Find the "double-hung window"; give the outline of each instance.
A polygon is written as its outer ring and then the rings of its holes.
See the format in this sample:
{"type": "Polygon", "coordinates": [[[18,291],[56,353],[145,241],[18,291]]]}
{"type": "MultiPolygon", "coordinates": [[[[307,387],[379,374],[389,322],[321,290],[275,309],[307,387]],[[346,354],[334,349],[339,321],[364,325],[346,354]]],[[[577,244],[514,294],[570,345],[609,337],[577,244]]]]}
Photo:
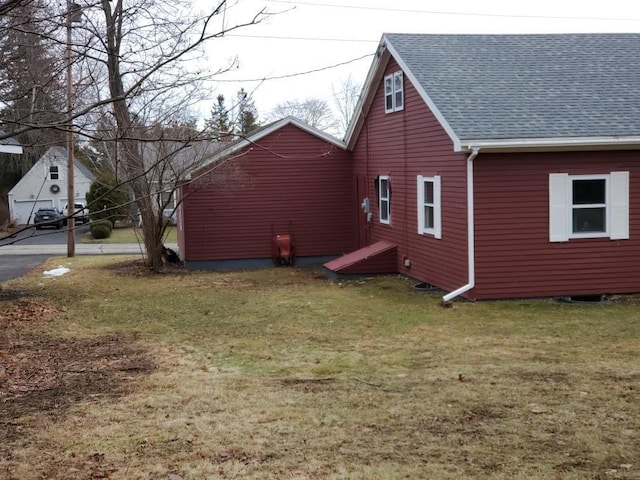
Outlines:
{"type": "Polygon", "coordinates": [[[570,189],[571,211],[571,236],[574,237],[604,235],[608,234],[607,221],[609,216],[607,203],[609,182],[607,176],[595,176],[591,177],[577,176],[569,176],[570,181],[569,185],[570,189]]]}
{"type": "Polygon", "coordinates": [[[403,71],[399,71],[387,76],[386,75],[384,80],[385,96],[385,113],[389,113],[397,111],[403,110],[404,106],[403,75],[403,71]]]}
{"type": "Polygon", "coordinates": [[[390,187],[390,181],[389,176],[378,176],[379,208],[379,218],[381,223],[386,224],[390,224],[390,196],[391,192],[390,187]]]}
{"type": "Polygon", "coordinates": [[[421,176],[417,176],[417,196],[418,218],[418,234],[432,235],[436,238],[441,238],[441,181],[440,176],[427,177],[421,176]]]}
{"type": "Polygon", "coordinates": [[[629,172],[622,171],[599,175],[570,175],[562,173],[549,175],[550,241],[559,242],[583,238],[596,238],[625,239],[629,238],[629,172]]]}
{"type": "Polygon", "coordinates": [[[54,165],[49,167],[49,172],[50,178],[51,180],[55,180],[59,179],[59,167],[54,165]]]}

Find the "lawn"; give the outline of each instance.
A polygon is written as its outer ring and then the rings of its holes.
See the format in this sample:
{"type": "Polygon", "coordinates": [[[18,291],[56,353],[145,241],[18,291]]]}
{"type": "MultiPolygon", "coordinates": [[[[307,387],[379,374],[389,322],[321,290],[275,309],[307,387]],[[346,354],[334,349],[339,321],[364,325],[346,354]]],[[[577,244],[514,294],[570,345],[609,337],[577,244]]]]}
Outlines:
{"type": "MultiPolygon", "coordinates": [[[[106,239],[94,240],[90,232],[85,233],[80,241],[83,243],[97,243],[116,244],[139,243],[143,243],[142,230],[138,228],[125,227],[123,228],[117,228],[113,229],[110,237],[106,239]]],[[[177,232],[176,227],[168,227],[165,234],[164,244],[177,243],[177,232]]]]}
{"type": "Polygon", "coordinates": [[[605,305],[577,305],[548,300],[459,303],[443,309],[438,293],[414,293],[411,282],[398,276],[340,282],[330,281],[312,269],[273,269],[228,273],[178,271],[152,276],[133,261],[114,257],[78,257],[52,261],[42,269],[63,264],[72,270],[62,278],[44,279],[41,271],[3,285],[0,302],[0,477],[11,479],[423,479],[640,479],[640,321],[636,298],[618,298],[605,305]]]}

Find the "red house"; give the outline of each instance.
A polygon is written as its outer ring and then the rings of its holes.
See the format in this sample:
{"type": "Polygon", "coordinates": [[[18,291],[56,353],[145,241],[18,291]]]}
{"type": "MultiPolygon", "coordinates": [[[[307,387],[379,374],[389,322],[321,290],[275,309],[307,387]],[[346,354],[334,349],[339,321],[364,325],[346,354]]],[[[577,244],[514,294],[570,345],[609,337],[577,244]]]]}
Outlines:
{"type": "MultiPolygon", "coordinates": [[[[346,139],[346,152],[325,139],[335,150],[339,174],[317,177],[312,195],[317,205],[335,197],[325,195],[336,181],[338,203],[320,206],[316,213],[331,233],[322,238],[330,242],[309,255],[332,255],[349,252],[324,265],[333,276],[398,272],[446,291],[445,302],[459,296],[474,299],[591,295],[640,292],[640,273],[637,258],[640,253],[640,92],[639,34],[517,35],[424,35],[390,34],[382,38],[346,139]],[[328,221],[338,210],[343,217],[328,221]]],[[[294,183],[308,181],[306,167],[290,170],[294,183]]],[[[279,185],[281,194],[293,202],[301,191],[279,185]]],[[[267,237],[275,232],[264,221],[253,232],[267,237]]],[[[233,199],[228,205],[232,211],[238,207],[233,199]]]]}
{"type": "Polygon", "coordinates": [[[351,250],[355,246],[353,220],[356,210],[352,188],[350,156],[342,142],[311,127],[292,117],[287,117],[255,132],[245,140],[232,144],[191,176],[191,181],[180,189],[181,201],[178,211],[178,242],[181,255],[189,269],[224,269],[253,268],[273,265],[273,241],[276,236],[287,236],[293,243],[296,264],[321,263],[351,250]]]}

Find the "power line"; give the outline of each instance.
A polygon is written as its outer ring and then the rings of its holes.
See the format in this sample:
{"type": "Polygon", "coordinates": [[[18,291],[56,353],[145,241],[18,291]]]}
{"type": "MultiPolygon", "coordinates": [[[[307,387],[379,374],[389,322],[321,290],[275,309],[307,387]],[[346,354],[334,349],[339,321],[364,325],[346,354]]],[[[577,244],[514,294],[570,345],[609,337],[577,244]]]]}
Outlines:
{"type": "Polygon", "coordinates": [[[625,21],[640,22],[639,18],[596,17],[568,16],[538,15],[521,15],[490,13],[468,12],[442,11],[434,10],[400,9],[385,7],[373,7],[320,3],[309,1],[279,0],[265,0],[269,2],[305,5],[323,7],[362,10],[390,12],[399,13],[428,14],[439,15],[462,16],[492,17],[501,18],[545,19],[578,20],[617,21],[625,21]]]}
{"type": "Polygon", "coordinates": [[[276,80],[306,75],[328,70],[353,63],[375,55],[372,53],[346,61],[315,69],[306,71],[276,76],[267,77],[250,79],[240,79],[216,80],[216,82],[224,83],[261,82],[272,80],[276,80]]]}
{"type": "Polygon", "coordinates": [[[257,38],[265,39],[286,40],[318,41],[337,42],[367,43],[374,43],[378,44],[379,40],[350,39],[332,38],[306,37],[280,36],[258,35],[233,34],[229,34],[224,37],[257,38]]]}

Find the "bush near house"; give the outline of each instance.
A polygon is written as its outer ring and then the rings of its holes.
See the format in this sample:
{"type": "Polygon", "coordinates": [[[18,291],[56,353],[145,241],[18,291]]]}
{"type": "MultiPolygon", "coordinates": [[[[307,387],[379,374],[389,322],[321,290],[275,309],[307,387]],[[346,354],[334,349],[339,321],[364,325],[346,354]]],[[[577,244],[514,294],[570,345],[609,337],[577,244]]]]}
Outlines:
{"type": "Polygon", "coordinates": [[[92,184],[86,196],[89,205],[90,217],[91,221],[108,220],[111,224],[113,230],[116,221],[126,218],[129,212],[129,198],[126,190],[121,186],[119,186],[117,180],[111,172],[102,172],[92,184]]]}
{"type": "Polygon", "coordinates": [[[112,223],[108,220],[104,220],[106,221],[101,221],[92,223],[90,229],[91,234],[94,239],[105,239],[110,237],[112,232],[112,223]]]}

